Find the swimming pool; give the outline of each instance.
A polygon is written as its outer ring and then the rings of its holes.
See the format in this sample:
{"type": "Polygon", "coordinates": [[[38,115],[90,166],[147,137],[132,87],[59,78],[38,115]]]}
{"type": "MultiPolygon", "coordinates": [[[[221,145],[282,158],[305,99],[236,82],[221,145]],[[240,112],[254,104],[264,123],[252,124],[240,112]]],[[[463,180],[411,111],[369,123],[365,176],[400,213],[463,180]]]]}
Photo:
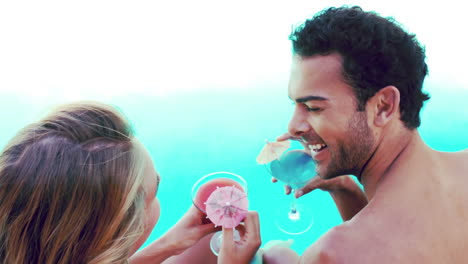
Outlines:
{"type": "MultiPolygon", "coordinates": [[[[262,243],[277,239],[286,240],[291,238],[295,240],[292,248],[301,253],[319,237],[332,227],[342,222],[332,200],[326,192],[316,191],[298,199],[301,203],[311,208],[314,216],[314,226],[304,234],[293,236],[281,232],[273,223],[274,210],[278,204],[285,206],[291,201],[283,193],[283,187],[280,183],[272,184],[269,175],[262,166],[256,164],[255,159],[266,139],[272,139],[284,132],[293,108],[282,87],[275,87],[267,95],[263,89],[246,93],[222,91],[209,93],[191,93],[162,96],[147,96],[143,94],[115,97],[107,101],[121,108],[133,124],[137,136],[147,147],[162,178],[158,195],[161,205],[161,216],[147,243],[159,237],[183,215],[191,204],[190,193],[192,185],[199,177],[212,172],[227,171],[241,175],[246,179],[249,189],[250,209],[260,213],[262,243]]],[[[422,136],[433,148],[443,151],[453,151],[468,148],[468,110],[464,105],[468,91],[460,89],[456,90],[443,90],[435,88],[430,82],[425,85],[433,98],[427,103],[422,112],[422,125],[420,129],[422,136]]],[[[49,103],[39,102],[32,104],[33,98],[11,94],[4,94],[0,108],[2,115],[2,129],[0,133],[0,146],[3,147],[7,140],[21,127],[38,117],[40,112],[45,112],[49,103]]]]}
{"type": "MultiPolygon", "coordinates": [[[[319,190],[300,198],[298,202],[309,205],[314,215],[314,226],[307,232],[298,236],[290,236],[278,230],[272,221],[275,204],[289,204],[289,198],[283,194],[283,187],[280,183],[273,184],[264,168],[255,163],[255,158],[262,147],[265,139],[273,139],[284,132],[293,109],[287,95],[287,82],[290,59],[290,44],[287,38],[293,24],[324,8],[328,1],[298,1],[295,5],[285,1],[276,6],[269,1],[270,11],[266,13],[263,1],[248,1],[248,5],[222,6],[206,2],[207,9],[198,2],[186,1],[190,7],[155,1],[142,5],[99,1],[91,1],[70,6],[53,2],[40,4],[31,2],[27,8],[20,3],[0,9],[3,27],[0,31],[4,37],[0,51],[0,148],[23,126],[36,119],[51,105],[79,99],[96,99],[120,107],[133,123],[138,137],[149,150],[162,179],[158,194],[161,204],[161,216],[147,243],[159,237],[183,215],[191,204],[190,195],[191,186],[200,176],[217,171],[229,171],[242,176],[248,181],[250,208],[260,213],[262,239],[264,243],[276,239],[294,239],[293,249],[300,253],[333,226],[342,222],[330,196],[319,190]],[[179,33],[190,25],[187,35],[179,33]],[[238,23],[240,13],[243,23],[238,23]]],[[[421,3],[405,2],[354,1],[368,9],[391,15],[417,33],[422,43],[427,45],[430,74],[424,86],[432,97],[423,108],[422,115],[421,135],[431,147],[443,151],[454,151],[468,148],[468,108],[466,104],[468,89],[463,63],[466,59],[464,34],[460,34],[464,8],[452,8],[459,3],[424,3],[425,10],[437,10],[437,18],[448,13],[449,19],[434,19],[434,12],[420,12],[421,3]]],[[[340,6],[345,1],[336,1],[340,6]]]]}

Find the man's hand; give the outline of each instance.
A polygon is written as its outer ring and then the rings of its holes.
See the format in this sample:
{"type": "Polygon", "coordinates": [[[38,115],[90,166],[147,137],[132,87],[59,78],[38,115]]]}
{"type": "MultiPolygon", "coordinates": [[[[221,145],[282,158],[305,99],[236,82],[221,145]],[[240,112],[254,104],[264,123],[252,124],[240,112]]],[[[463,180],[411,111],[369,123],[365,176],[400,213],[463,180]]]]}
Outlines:
{"type": "MultiPolygon", "coordinates": [[[[308,182],[306,186],[295,191],[295,197],[300,197],[314,190],[319,189],[328,192],[332,197],[344,221],[351,219],[355,215],[363,208],[367,205],[368,201],[366,196],[357,183],[348,175],[340,176],[327,180],[323,179],[316,175],[308,182]]],[[[301,141],[304,148],[308,151],[307,145],[303,141],[296,137],[291,136],[289,133],[285,133],[277,138],[278,141],[293,139],[301,141]]],[[[292,189],[289,185],[285,185],[285,194],[290,194],[292,189]]],[[[277,178],[272,178],[272,182],[277,182],[277,178]]]]}
{"type": "MultiPolygon", "coordinates": [[[[327,180],[325,180],[316,175],[307,183],[307,185],[302,188],[295,190],[294,196],[298,198],[314,190],[319,189],[323,191],[333,192],[350,187],[354,189],[357,185],[350,176],[346,175],[327,180]]],[[[288,196],[291,193],[292,189],[289,185],[285,185],[285,192],[288,196]]],[[[277,182],[278,180],[276,178],[272,177],[272,182],[277,182]]]]}
{"type": "MultiPolygon", "coordinates": [[[[316,175],[308,182],[306,186],[296,190],[294,194],[296,198],[298,198],[314,190],[319,189],[323,191],[332,192],[348,189],[354,189],[359,188],[357,184],[354,181],[349,175],[345,175],[326,180],[323,179],[316,175]]],[[[285,185],[285,194],[289,195],[293,189],[289,185],[285,185]]],[[[272,177],[272,182],[277,182],[278,180],[276,178],[272,177]]]]}

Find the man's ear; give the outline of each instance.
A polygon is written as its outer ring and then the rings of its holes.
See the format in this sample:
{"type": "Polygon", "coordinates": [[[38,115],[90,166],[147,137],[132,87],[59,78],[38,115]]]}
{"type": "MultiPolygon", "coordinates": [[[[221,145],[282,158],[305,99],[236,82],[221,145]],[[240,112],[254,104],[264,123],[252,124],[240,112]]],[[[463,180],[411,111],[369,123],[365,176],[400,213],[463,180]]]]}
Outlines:
{"type": "Polygon", "coordinates": [[[386,86],[380,90],[374,95],[372,99],[372,103],[371,107],[372,107],[374,111],[372,111],[374,115],[374,125],[378,127],[384,126],[391,120],[395,118],[399,118],[399,114],[400,94],[398,89],[394,86],[386,86]]]}

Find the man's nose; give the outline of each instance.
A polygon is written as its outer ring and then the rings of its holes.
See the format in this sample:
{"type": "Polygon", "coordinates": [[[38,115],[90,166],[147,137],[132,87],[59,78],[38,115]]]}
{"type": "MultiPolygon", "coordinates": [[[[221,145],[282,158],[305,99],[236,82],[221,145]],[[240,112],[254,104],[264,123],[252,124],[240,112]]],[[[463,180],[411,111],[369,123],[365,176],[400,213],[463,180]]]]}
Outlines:
{"type": "Polygon", "coordinates": [[[297,137],[303,136],[306,133],[310,131],[311,127],[307,120],[305,116],[300,110],[296,108],[292,117],[288,125],[288,130],[291,135],[297,137]]]}

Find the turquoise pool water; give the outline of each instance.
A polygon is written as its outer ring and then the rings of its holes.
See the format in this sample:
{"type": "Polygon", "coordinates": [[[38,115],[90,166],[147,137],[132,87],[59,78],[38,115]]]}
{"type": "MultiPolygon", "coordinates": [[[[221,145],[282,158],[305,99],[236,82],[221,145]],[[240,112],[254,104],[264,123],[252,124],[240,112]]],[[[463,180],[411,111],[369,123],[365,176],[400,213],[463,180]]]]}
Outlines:
{"type": "MultiPolygon", "coordinates": [[[[250,208],[260,212],[262,241],[293,238],[295,242],[292,247],[300,253],[332,227],[342,222],[330,196],[319,190],[298,199],[313,211],[315,223],[309,231],[299,236],[290,236],[279,231],[272,221],[277,204],[287,205],[290,198],[284,195],[282,184],[271,184],[269,174],[254,161],[266,139],[273,139],[284,132],[293,109],[286,92],[290,61],[290,43],[287,38],[293,26],[329,5],[339,6],[349,1],[244,1],[227,2],[213,1],[144,1],[130,4],[124,1],[85,1],[70,3],[58,1],[3,1],[0,6],[0,148],[21,128],[36,119],[51,105],[81,99],[96,99],[120,107],[133,123],[139,138],[149,150],[162,179],[158,194],[161,204],[161,217],[147,243],[156,239],[175,223],[191,205],[190,192],[192,184],[201,176],[215,171],[229,171],[243,176],[248,181],[250,208]]],[[[375,10],[385,16],[393,16],[419,38],[426,46],[430,75],[424,87],[433,96],[422,111],[421,135],[431,147],[443,151],[455,151],[468,148],[468,88],[464,62],[468,60],[465,50],[467,42],[465,31],[464,10],[457,1],[425,2],[423,7],[418,1],[374,1],[359,0],[352,2],[368,10],[375,10]]]]}
{"type": "MultiPolygon", "coordinates": [[[[262,89],[240,92],[233,91],[195,92],[162,96],[151,96],[143,94],[129,94],[125,96],[116,96],[107,102],[120,107],[134,125],[138,136],[148,149],[162,178],[158,195],[161,205],[161,217],[147,243],[156,239],[175,223],[191,205],[190,192],[192,184],[201,176],[215,171],[229,171],[243,176],[247,181],[249,188],[250,209],[259,211],[261,222],[261,232],[263,243],[275,239],[294,239],[293,248],[300,253],[329,229],[342,221],[330,197],[324,192],[318,190],[301,198],[298,201],[310,207],[314,214],[314,225],[308,232],[297,236],[287,235],[278,230],[272,221],[277,204],[288,205],[289,199],[283,193],[283,188],[281,184],[270,183],[270,177],[263,167],[256,164],[255,159],[267,138],[271,139],[284,132],[293,108],[286,94],[285,87],[273,87],[268,94],[262,89]]],[[[466,104],[468,89],[443,89],[443,85],[427,82],[426,87],[433,97],[425,106],[422,113],[422,125],[420,129],[422,136],[433,148],[443,151],[454,151],[468,148],[468,112],[466,104]]],[[[35,101],[31,97],[2,93],[0,107],[2,127],[0,131],[0,146],[2,147],[17,130],[44,113],[50,104],[46,101],[35,101]]]]}

